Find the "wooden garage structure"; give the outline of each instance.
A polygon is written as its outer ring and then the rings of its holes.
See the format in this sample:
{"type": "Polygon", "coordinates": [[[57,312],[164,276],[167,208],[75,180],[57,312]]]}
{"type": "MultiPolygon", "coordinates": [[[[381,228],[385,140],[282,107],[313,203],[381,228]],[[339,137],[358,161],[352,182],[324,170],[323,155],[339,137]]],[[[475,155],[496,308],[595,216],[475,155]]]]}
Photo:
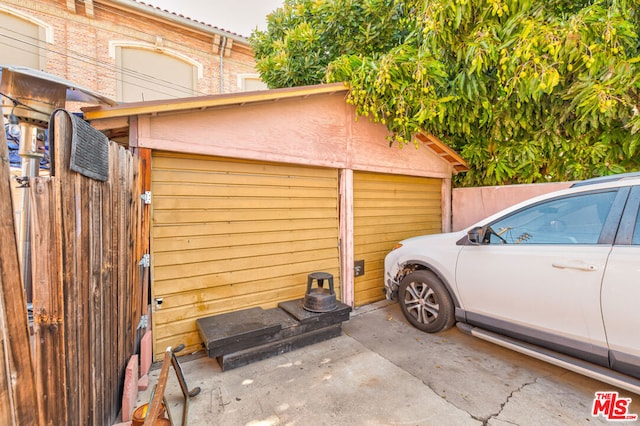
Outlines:
{"type": "Polygon", "coordinates": [[[467,169],[463,159],[433,136],[417,134],[417,146],[389,147],[387,128],[364,119],[356,120],[354,108],[346,103],[347,88],[341,84],[324,85],[86,109],[85,118],[108,136],[139,151],[150,197],[150,247],[152,328],[154,332],[154,353],[160,355],[168,345],[186,344],[185,354],[202,348],[195,324],[197,318],[258,306],[269,309],[279,302],[303,297],[309,272],[326,271],[335,276],[336,290],[342,302],[358,307],[384,298],[383,258],[398,240],[411,236],[450,230],[451,176],[467,169]]]}

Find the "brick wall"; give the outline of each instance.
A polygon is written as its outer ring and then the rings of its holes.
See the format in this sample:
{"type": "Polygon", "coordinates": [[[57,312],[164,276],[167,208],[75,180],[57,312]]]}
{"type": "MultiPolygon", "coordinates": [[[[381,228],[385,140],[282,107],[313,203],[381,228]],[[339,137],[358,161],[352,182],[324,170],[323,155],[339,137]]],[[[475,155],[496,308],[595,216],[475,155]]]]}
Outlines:
{"type": "Polygon", "coordinates": [[[203,74],[198,80],[198,91],[202,94],[220,94],[220,48],[223,38],[227,36],[227,46],[231,45],[231,49],[225,49],[222,56],[224,93],[240,91],[237,80],[238,74],[255,73],[253,54],[246,38],[226,32],[210,25],[187,19],[135,1],[125,2],[86,0],[93,8],[87,8],[82,0],[1,0],[0,5],[25,16],[41,21],[53,28],[53,44],[42,43],[42,51],[45,56],[43,71],[56,75],[116,100],[116,61],[109,49],[110,42],[141,43],[157,46],[160,51],[177,53],[203,64],[203,74]]]}

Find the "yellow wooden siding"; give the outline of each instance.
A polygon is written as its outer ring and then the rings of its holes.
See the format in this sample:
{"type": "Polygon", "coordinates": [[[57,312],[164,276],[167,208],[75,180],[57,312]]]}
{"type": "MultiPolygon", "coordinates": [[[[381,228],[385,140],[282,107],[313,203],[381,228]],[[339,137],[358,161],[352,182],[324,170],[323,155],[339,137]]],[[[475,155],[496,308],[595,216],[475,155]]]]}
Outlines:
{"type": "Polygon", "coordinates": [[[272,309],[280,302],[304,297],[307,275],[315,271],[329,272],[335,276],[336,293],[340,294],[338,226],[338,175],[336,170],[155,152],[152,161],[152,298],[162,298],[162,303],[153,311],[154,353],[159,357],[167,347],[185,343],[187,352],[202,349],[195,321],[199,318],[255,306],[272,309]]]}
{"type": "Polygon", "coordinates": [[[355,305],[359,306],[383,299],[384,280],[383,273],[385,256],[397,242],[408,237],[441,232],[442,227],[441,212],[441,179],[358,172],[354,172],[354,252],[355,260],[365,260],[365,274],[355,278],[355,305]]]}

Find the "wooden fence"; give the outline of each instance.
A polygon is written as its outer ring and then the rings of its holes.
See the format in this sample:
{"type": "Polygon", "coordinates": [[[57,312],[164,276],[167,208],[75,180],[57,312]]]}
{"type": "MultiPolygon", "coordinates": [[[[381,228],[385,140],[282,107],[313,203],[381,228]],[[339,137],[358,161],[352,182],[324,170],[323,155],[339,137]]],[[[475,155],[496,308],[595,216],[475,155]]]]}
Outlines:
{"type": "MultiPolygon", "coordinates": [[[[139,260],[146,248],[140,220],[142,213],[138,159],[114,142],[109,144],[109,180],[104,182],[85,177],[69,169],[72,124],[68,114],[61,112],[53,115],[55,133],[51,135],[56,149],[52,157],[55,167],[55,176],[33,178],[30,183],[31,244],[33,287],[33,381],[38,404],[32,410],[38,419],[13,424],[79,425],[111,425],[117,420],[121,404],[125,369],[130,356],[138,351],[139,336],[146,330],[137,330],[143,306],[143,275],[139,260]]],[[[30,353],[27,339],[25,353],[30,353]]]]}

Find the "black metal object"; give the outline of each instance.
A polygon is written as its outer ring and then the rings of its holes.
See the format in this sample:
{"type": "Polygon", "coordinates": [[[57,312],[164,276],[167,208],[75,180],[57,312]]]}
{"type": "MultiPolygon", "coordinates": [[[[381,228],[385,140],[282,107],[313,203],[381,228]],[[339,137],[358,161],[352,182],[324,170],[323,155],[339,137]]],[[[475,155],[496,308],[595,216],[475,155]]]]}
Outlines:
{"type": "Polygon", "coordinates": [[[334,286],[333,275],[325,272],[315,272],[308,275],[307,290],[304,299],[303,308],[308,311],[320,313],[333,311],[337,306],[336,293],[335,295],[334,286]],[[324,280],[328,280],[329,288],[324,288],[324,280]],[[313,287],[314,280],[317,284],[317,287],[313,287]]]}

